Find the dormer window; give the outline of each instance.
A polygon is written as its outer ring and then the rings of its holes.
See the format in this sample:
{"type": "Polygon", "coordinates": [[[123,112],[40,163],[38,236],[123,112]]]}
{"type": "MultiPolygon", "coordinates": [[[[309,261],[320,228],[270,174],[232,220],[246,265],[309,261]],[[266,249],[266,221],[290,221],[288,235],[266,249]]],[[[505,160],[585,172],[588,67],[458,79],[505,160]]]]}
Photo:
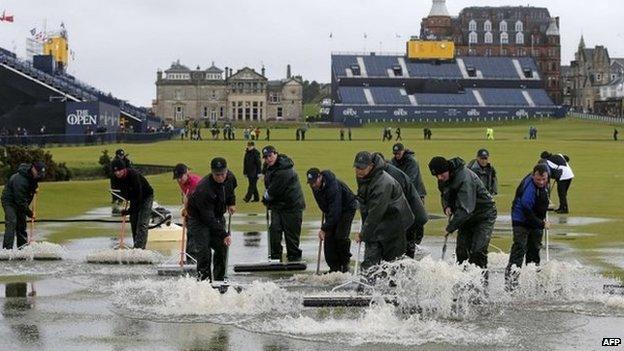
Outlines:
{"type": "Polygon", "coordinates": [[[516,44],[523,45],[524,43],[524,34],[522,32],[518,32],[516,35],[516,44]]]}
{"type": "Polygon", "coordinates": [[[476,32],[471,32],[469,35],[469,42],[470,44],[474,44],[478,43],[478,36],[476,32]]]}
{"type": "Polygon", "coordinates": [[[493,42],[493,36],[491,32],[486,32],[484,38],[485,43],[490,44],[494,43],[493,42]]]}
{"type": "Polygon", "coordinates": [[[523,68],[524,77],[527,78],[533,78],[533,71],[529,68],[523,68]]]}
{"type": "Polygon", "coordinates": [[[392,68],[394,76],[401,77],[399,76],[403,76],[402,67],[400,66],[396,65],[392,68]]]}
{"type": "Polygon", "coordinates": [[[467,72],[469,77],[476,77],[476,68],[472,66],[467,66],[466,69],[467,72]]]}
{"type": "Polygon", "coordinates": [[[469,23],[469,30],[472,31],[476,31],[477,29],[477,24],[475,20],[471,20],[469,23]]]}
{"type": "Polygon", "coordinates": [[[492,31],[492,24],[490,20],[486,20],[484,24],[484,31],[488,32],[491,31],[492,31]]]}
{"type": "Polygon", "coordinates": [[[507,33],[506,32],[502,32],[500,36],[500,40],[501,44],[508,44],[509,42],[509,38],[507,33]]]}
{"type": "Polygon", "coordinates": [[[519,20],[518,20],[515,25],[515,31],[518,32],[522,32],[523,30],[523,22],[519,20]]]}
{"type": "Polygon", "coordinates": [[[507,22],[503,20],[503,21],[500,22],[499,29],[502,32],[507,32],[508,29],[507,22]]]}
{"type": "Polygon", "coordinates": [[[356,76],[360,76],[361,74],[360,68],[359,65],[351,65],[351,68],[350,66],[353,75],[356,76]]]}

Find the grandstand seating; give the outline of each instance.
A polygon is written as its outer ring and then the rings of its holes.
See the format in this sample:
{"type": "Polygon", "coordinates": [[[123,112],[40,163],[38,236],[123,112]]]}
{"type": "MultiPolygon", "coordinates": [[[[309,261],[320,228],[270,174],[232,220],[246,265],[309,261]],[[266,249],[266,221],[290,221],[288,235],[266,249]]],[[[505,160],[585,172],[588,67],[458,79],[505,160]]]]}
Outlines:
{"type": "Polygon", "coordinates": [[[341,99],[344,103],[355,104],[366,104],[368,103],[365,96],[363,88],[359,87],[339,87],[339,94],[341,99]]]}
{"type": "Polygon", "coordinates": [[[0,63],[5,64],[12,68],[21,72],[36,80],[52,87],[74,98],[79,101],[99,101],[114,105],[119,107],[121,111],[142,120],[154,121],[155,117],[150,115],[146,108],[138,107],[116,98],[111,95],[106,93],[63,73],[52,75],[33,67],[31,63],[17,58],[15,54],[5,49],[0,48],[0,63]]]}
{"type": "Polygon", "coordinates": [[[376,104],[388,104],[409,105],[410,103],[409,99],[407,95],[401,95],[401,88],[391,87],[371,87],[370,90],[372,94],[374,100],[376,104]]]}

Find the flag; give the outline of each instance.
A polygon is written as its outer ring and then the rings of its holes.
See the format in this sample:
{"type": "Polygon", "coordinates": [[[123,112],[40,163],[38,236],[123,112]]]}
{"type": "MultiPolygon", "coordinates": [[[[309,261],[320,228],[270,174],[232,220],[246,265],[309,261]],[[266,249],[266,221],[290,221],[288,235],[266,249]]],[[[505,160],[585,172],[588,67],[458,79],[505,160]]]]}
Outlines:
{"type": "Polygon", "coordinates": [[[36,28],[34,28],[30,30],[30,34],[33,36],[35,36],[36,32],[36,28]]]}
{"type": "Polygon", "coordinates": [[[64,22],[61,22],[60,26],[62,29],[66,29],[65,28],[64,22]]]}
{"type": "Polygon", "coordinates": [[[333,38],[333,33],[331,32],[330,31],[329,38],[333,38]]]}
{"type": "Polygon", "coordinates": [[[11,15],[9,16],[6,15],[6,11],[4,10],[1,17],[0,16],[0,21],[10,22],[14,22],[14,16],[11,15]]]}
{"type": "Polygon", "coordinates": [[[395,35],[396,38],[401,38],[401,34],[400,36],[397,32],[395,35]]]}
{"type": "Polygon", "coordinates": [[[365,33],[364,32],[363,36],[366,40],[367,37],[367,34],[365,33]]]}

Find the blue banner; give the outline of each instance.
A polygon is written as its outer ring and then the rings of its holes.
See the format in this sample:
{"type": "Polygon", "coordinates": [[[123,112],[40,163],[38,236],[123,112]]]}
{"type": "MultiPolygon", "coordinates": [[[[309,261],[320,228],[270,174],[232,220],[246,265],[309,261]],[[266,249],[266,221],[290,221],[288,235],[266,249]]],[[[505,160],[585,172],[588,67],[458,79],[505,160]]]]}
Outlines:
{"type": "Polygon", "coordinates": [[[99,135],[103,138],[108,139],[112,133],[117,133],[119,130],[119,123],[120,111],[119,107],[100,102],[66,102],[65,131],[67,135],[84,135],[86,140],[97,140],[99,135]]]}
{"type": "Polygon", "coordinates": [[[507,107],[479,107],[405,106],[370,106],[337,104],[332,107],[333,121],[353,125],[375,122],[470,122],[525,119],[536,117],[564,117],[566,112],[562,107],[523,107],[519,108],[507,107]]]}

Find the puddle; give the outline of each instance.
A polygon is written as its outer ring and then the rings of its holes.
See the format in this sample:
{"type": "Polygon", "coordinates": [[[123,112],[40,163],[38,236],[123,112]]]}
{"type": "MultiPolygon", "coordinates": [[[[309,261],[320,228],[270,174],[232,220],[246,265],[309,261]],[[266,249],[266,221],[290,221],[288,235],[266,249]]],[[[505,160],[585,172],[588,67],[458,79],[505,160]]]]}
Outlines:
{"type": "MultiPolygon", "coordinates": [[[[595,224],[599,223],[603,223],[612,221],[612,219],[605,218],[591,217],[579,217],[563,215],[555,215],[549,214],[549,219],[552,223],[557,224],[561,224],[573,226],[579,226],[595,224]]],[[[498,215],[497,218],[497,223],[511,223],[511,215],[498,215]]]]}

